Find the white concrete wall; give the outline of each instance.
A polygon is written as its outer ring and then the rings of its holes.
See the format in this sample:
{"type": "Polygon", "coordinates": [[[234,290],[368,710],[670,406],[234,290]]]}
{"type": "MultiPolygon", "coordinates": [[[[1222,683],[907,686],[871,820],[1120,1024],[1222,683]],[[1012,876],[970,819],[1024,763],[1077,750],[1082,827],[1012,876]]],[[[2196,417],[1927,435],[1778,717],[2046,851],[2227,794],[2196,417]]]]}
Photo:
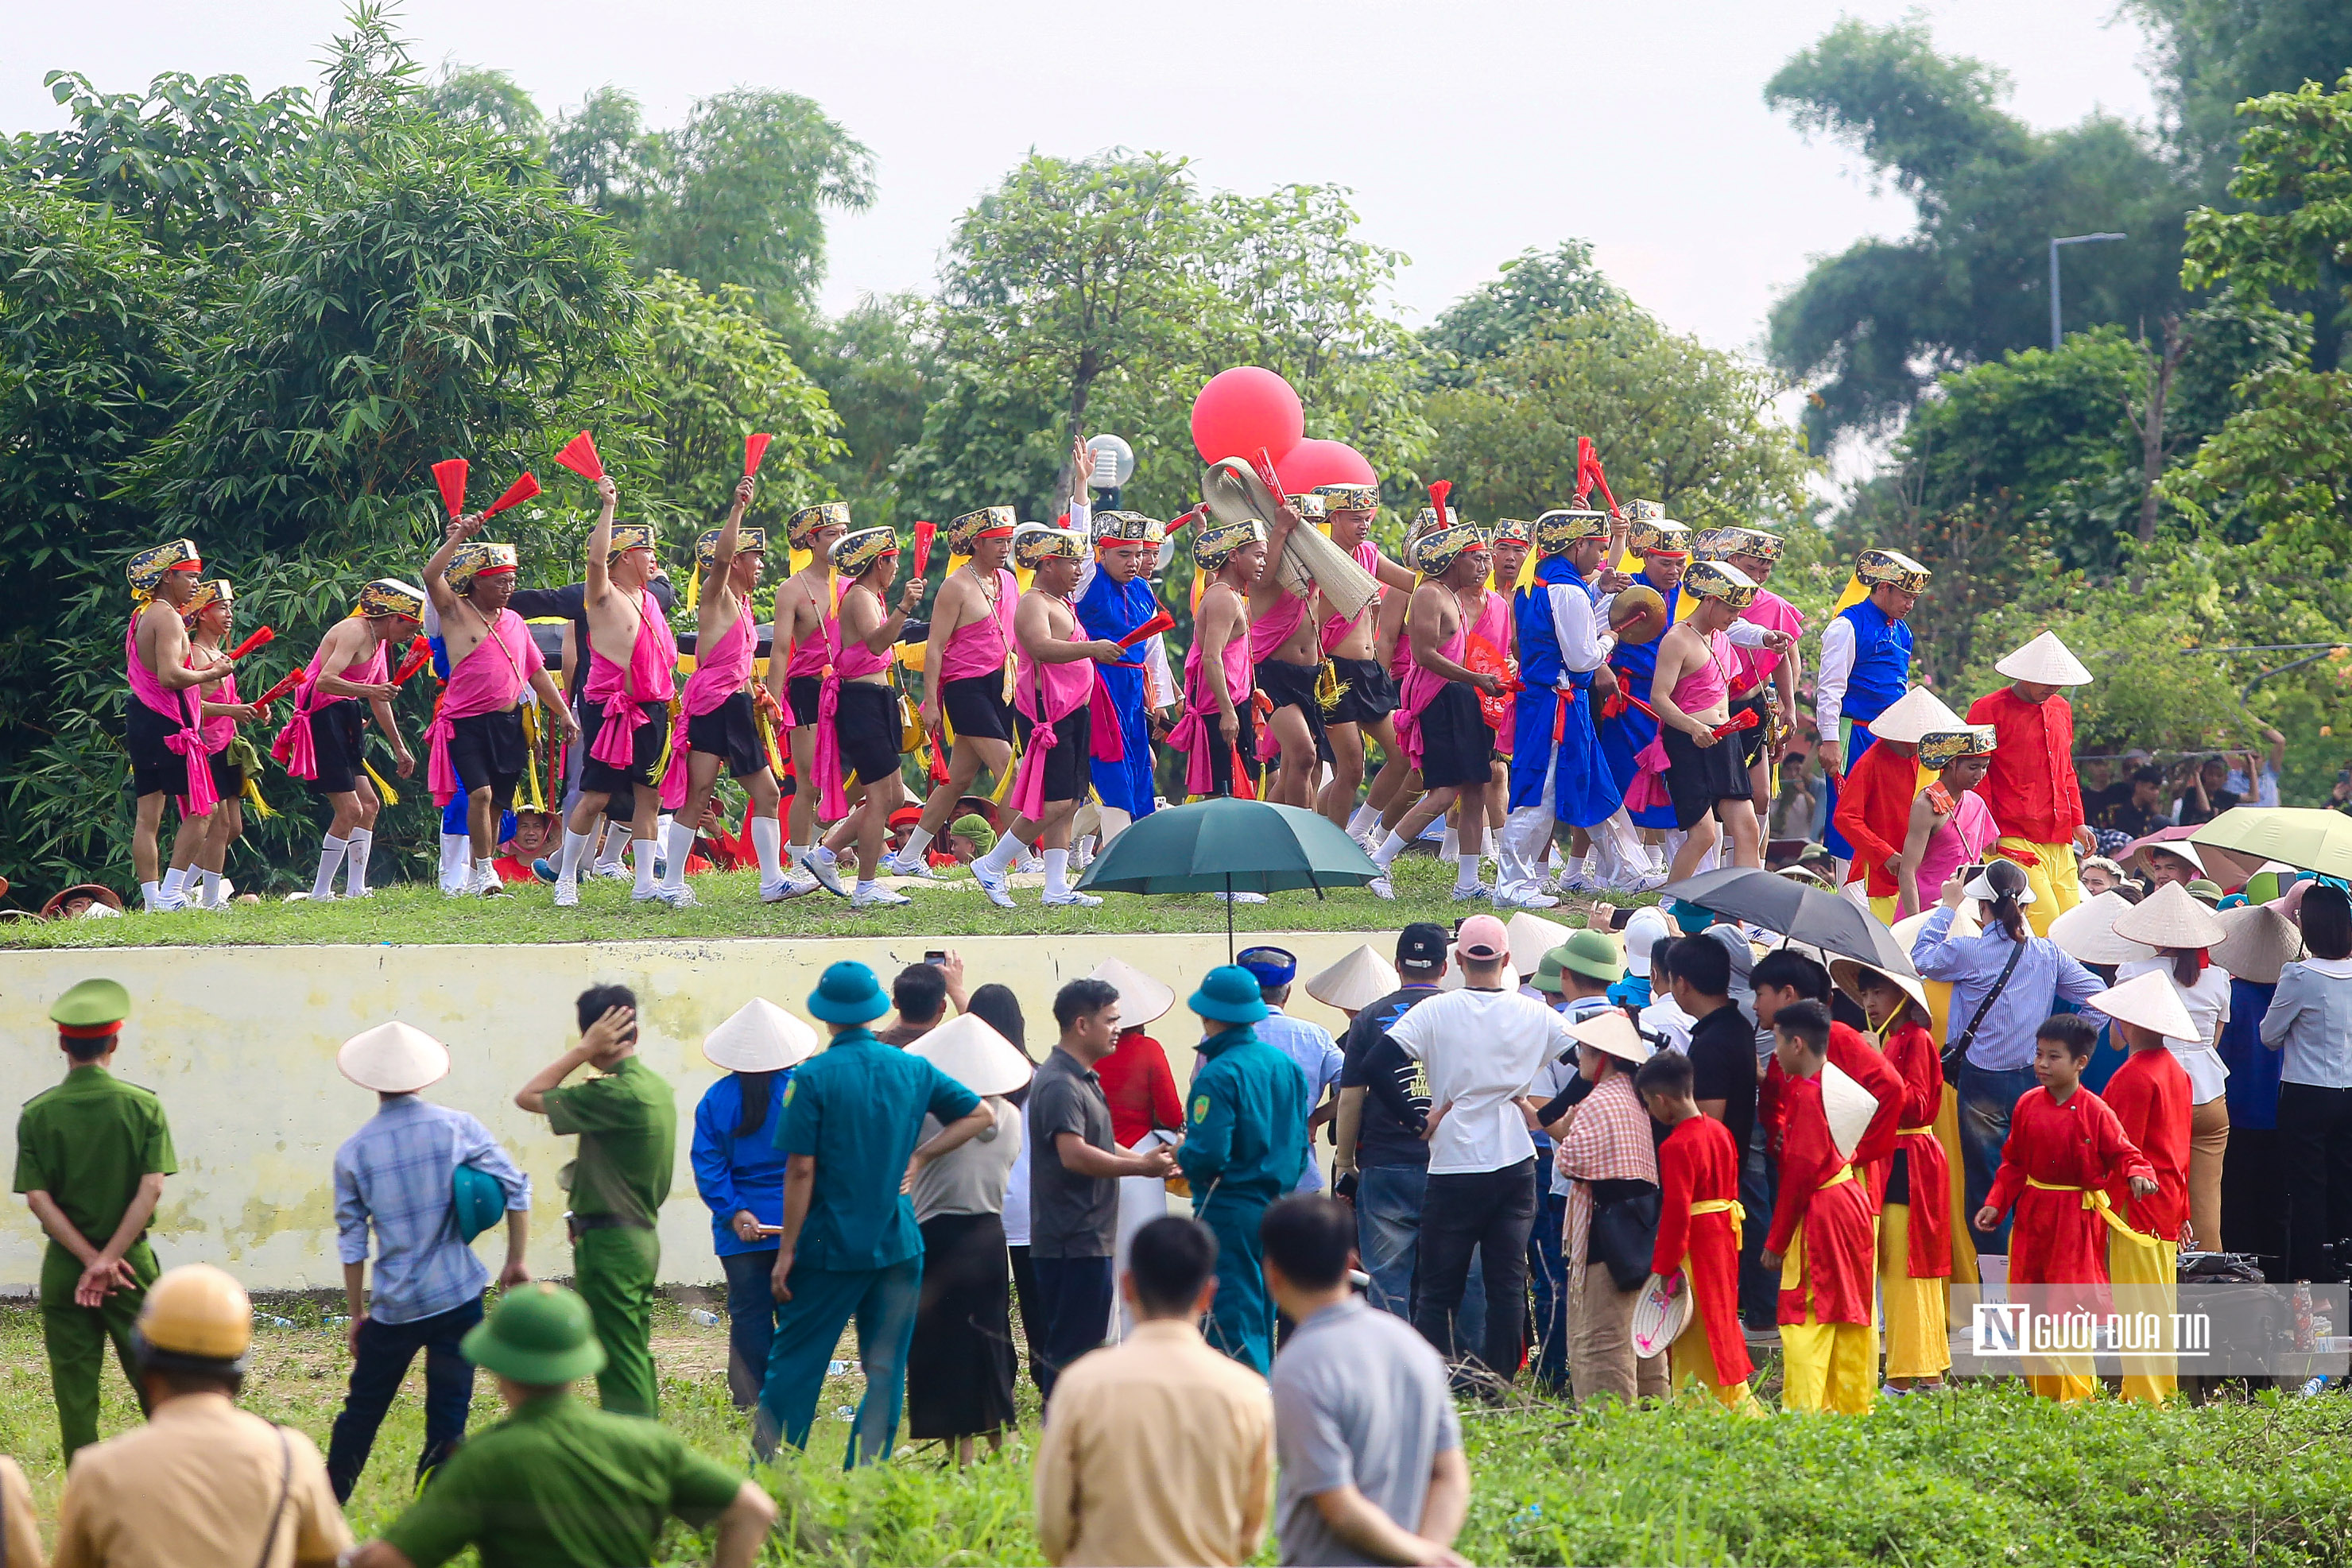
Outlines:
{"type": "MultiPolygon", "coordinates": [[[[673,942],[558,946],[218,947],[16,952],[0,958],[0,1071],[18,1104],[58,1079],[67,1065],[47,1016],[54,998],[79,980],[102,974],[124,984],[135,999],[114,1071],[163,1096],[179,1156],[151,1234],[162,1260],[216,1262],[257,1289],[339,1288],[331,1177],[333,1150],[373,1111],[373,1098],[337,1073],[333,1054],[345,1038],[398,1018],[449,1043],[454,1069],[426,1096],[480,1116],[534,1180],[533,1269],[551,1275],[571,1272],[557,1175],[574,1145],[511,1103],[516,1088],[576,1040],[572,998],[590,983],[623,982],[640,996],[645,1058],[675,1085],[680,1113],[677,1167],[661,1221],[664,1281],[707,1284],[720,1280],[688,1157],[693,1105],[718,1073],[699,1053],[700,1038],[755,994],[798,1012],[824,965],[848,957],[870,963],[885,980],[931,947],[955,946],[966,959],[968,984],[1005,983],[1021,998],[1032,1051],[1041,1056],[1055,1038],[1049,1002],[1056,988],[1115,954],[1176,988],[1179,1004],[1156,1028],[1181,1084],[1189,1080],[1197,1024],[1181,1003],[1205,970],[1226,960],[1223,936],[1083,935],[1066,936],[673,942]]],[[[0,1291],[26,1291],[37,1277],[43,1238],[21,1199],[0,1205],[0,1291]]],[[[1258,934],[1298,954],[1308,976],[1370,939],[1388,956],[1391,935],[1258,934]]],[[[1339,1031],[1344,1020],[1299,991],[1292,1010],[1339,1031]]],[[[503,1241],[495,1230],[476,1244],[493,1267],[503,1241]]]]}

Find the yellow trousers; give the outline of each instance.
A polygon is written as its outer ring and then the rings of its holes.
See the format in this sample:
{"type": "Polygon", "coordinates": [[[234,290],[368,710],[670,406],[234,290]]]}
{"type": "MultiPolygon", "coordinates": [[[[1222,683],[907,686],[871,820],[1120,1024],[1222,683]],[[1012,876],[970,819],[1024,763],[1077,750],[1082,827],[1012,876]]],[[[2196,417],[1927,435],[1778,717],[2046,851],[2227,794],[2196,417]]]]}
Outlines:
{"type": "Polygon", "coordinates": [[[1727,1408],[1750,1416],[1766,1414],[1746,1381],[1721,1382],[1701,1316],[1695,1310],[1692,1318],[1668,1349],[1670,1385],[1676,1393],[1693,1383],[1727,1408]]]}
{"type": "Polygon", "coordinates": [[[1909,1205],[1887,1204],[1881,1213],[1878,1238],[1878,1281],[1885,1333],[1885,1375],[1888,1378],[1939,1379],[1950,1367],[1947,1281],[1943,1277],[1914,1278],[1909,1271],[1909,1205]]]}
{"type": "MultiPolygon", "coordinates": [[[[2159,1240],[2153,1248],[2136,1244],[2110,1232],[2107,1257],[2117,1312],[2154,1314],[2168,1330],[2177,1304],[2177,1244],[2159,1240]]],[[[2122,1396],[2158,1404],[2171,1397],[2177,1387],[2177,1359],[2172,1355],[2123,1357],[2122,1396]]]]}
{"type": "Polygon", "coordinates": [[[2074,846],[2068,844],[2036,843],[2015,836],[2004,836],[1996,841],[1995,851],[2014,850],[2032,855],[2038,863],[2020,865],[2035,897],[2022,911],[2036,936],[2045,936],[2054,918],[2082,901],[2074,846]]]}
{"type": "Polygon", "coordinates": [[[1871,912],[1881,923],[1891,926],[1896,923],[1898,903],[1896,895],[1869,896],[1868,903],[1871,912]]]}
{"type": "MultiPolygon", "coordinates": [[[[1944,1086],[1938,1112],[1934,1125],[1935,1134],[1946,1155],[1949,1173],[1949,1236],[1951,1244],[1952,1270],[1949,1286],[1979,1285],[1981,1281],[1967,1204],[1965,1171],[1958,1131],[1957,1087],[1948,1082],[1944,1086]]],[[[1928,982],[1931,996],[1939,989],[1948,995],[1948,987],[1928,982]]]]}
{"type": "Polygon", "coordinates": [[[1820,1322],[1810,1310],[1803,1324],[1780,1324],[1779,1330],[1783,1348],[1782,1400],[1783,1409],[1808,1411],[1830,1410],[1857,1415],[1869,1413],[1875,1397],[1876,1337],[1870,1324],[1820,1322]]]}

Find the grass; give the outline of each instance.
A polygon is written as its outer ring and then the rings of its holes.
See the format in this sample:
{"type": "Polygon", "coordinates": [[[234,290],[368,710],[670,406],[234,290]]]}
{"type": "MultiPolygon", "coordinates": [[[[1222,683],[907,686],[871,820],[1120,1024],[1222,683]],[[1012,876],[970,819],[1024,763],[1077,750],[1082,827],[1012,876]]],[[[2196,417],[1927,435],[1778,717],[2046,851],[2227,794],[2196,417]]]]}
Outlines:
{"type": "MultiPolygon", "coordinates": [[[[747,937],[1046,936],[1104,930],[1158,935],[1223,931],[1228,908],[1208,895],[1151,896],[1109,894],[1099,909],[1045,909],[1034,887],[1015,887],[1013,911],[990,904],[964,871],[934,886],[913,886],[908,905],[854,912],[845,901],[820,892],[774,905],[759,902],[757,872],[701,873],[689,881],[700,907],[685,909],[632,902],[628,883],[593,879],[583,885],[579,908],[556,909],[544,884],[522,885],[500,900],[451,900],[426,883],[383,887],[366,901],[282,902],[163,915],[131,914],[121,919],[0,922],[0,948],[93,948],[174,946],[532,944],[747,937]]],[[[1387,902],[1360,888],[1275,894],[1263,904],[1235,905],[1230,913],[1235,931],[1393,930],[1412,920],[1451,923],[1478,906],[1452,902],[1452,867],[1419,854],[1401,857],[1392,874],[1398,899],[1387,902]]]]}
{"type": "MultiPolygon", "coordinates": [[[[1695,1400],[1645,1410],[1580,1412],[1541,1398],[1463,1413],[1475,1493],[1459,1548],[1472,1562],[1550,1563],[2025,1565],[2333,1564],[2352,1561],[2352,1398],[2278,1396],[2152,1410],[2108,1400],[2063,1408],[2032,1399],[2011,1382],[1889,1402],[1867,1418],[1787,1416],[1743,1421],[1695,1400]]],[[[847,1424],[821,1417],[811,1453],[762,1474],[783,1508],[768,1562],[835,1565],[1034,1563],[1029,1483],[1037,1412],[1024,1378],[1022,1427],[999,1458],[957,1473],[929,1449],[902,1449],[894,1463],[845,1475],[838,1469],[847,1424]]],[[[347,1369],[339,1334],[306,1302],[264,1307],[290,1323],[260,1333],[245,1403],[325,1442],[347,1369]]],[[[726,1403],[724,1329],[696,1326],[677,1303],[664,1302],[655,1322],[665,1419],[717,1458],[749,1464],[744,1422],[726,1403]]],[[[62,1481],[36,1313],[0,1310],[0,1448],[24,1464],[46,1524],[62,1481]]],[[[422,1433],[420,1373],[412,1372],[347,1513],[362,1540],[398,1512],[422,1433]]],[[[138,1419],[129,1391],[109,1372],[102,1429],[118,1432],[138,1419]]],[[[656,1562],[700,1563],[701,1543],[674,1524],[656,1562]]],[[[821,1410],[853,1405],[860,1391],[854,1375],[828,1381],[821,1410]]],[[[487,1380],[477,1389],[475,1428],[499,1418],[487,1380]]]]}

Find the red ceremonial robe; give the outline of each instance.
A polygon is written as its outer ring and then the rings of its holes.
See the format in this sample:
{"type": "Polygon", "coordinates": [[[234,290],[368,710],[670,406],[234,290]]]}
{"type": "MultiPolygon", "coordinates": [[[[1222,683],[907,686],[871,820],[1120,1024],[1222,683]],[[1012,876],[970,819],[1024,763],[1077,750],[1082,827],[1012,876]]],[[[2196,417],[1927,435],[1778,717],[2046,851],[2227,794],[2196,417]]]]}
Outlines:
{"type": "Polygon", "coordinates": [[[1777,1321],[1783,1324],[1803,1324],[1810,1308],[1818,1322],[1873,1322],[1875,1288],[1874,1243],[1868,1197],[1861,1180],[1831,1182],[1852,1164],[1839,1155],[1830,1134],[1818,1076],[1789,1082],[1782,1092],[1784,1120],[1778,1198],[1766,1250],[1785,1256],[1801,1220],[1801,1276],[1798,1287],[1780,1291],[1777,1321]]]}
{"type": "Polygon", "coordinates": [[[1865,880],[1870,897],[1895,897],[1899,892],[1899,880],[1887,863],[1903,850],[1908,831],[1913,803],[1918,790],[1918,765],[1916,754],[1902,755],[1889,743],[1874,745],[1853,762],[1838,789],[1834,825],[1855,850],[1846,881],[1865,880]]]}
{"type": "Polygon", "coordinates": [[[1752,1373],[1738,1315],[1739,1241],[1730,1211],[1692,1215],[1693,1203],[1712,1200],[1738,1201],[1740,1152],[1727,1127],[1702,1113],[1678,1124],[1656,1149],[1663,1204],[1653,1260],[1653,1272],[1665,1277],[1682,1269],[1721,1385],[1745,1381],[1752,1373]]]}
{"type": "Polygon", "coordinates": [[[1906,1161],[1909,1193],[1908,1272],[1913,1279],[1948,1277],[1952,1269],[1949,1228],[1950,1173],[1947,1155],[1933,1131],[1945,1087],[1939,1053],[1927,1029],[1911,1021],[1894,1031],[1886,1043],[1885,1058],[1899,1075],[1904,1087],[1897,1146],[1906,1161]]]}
{"type": "Polygon", "coordinates": [[[2110,1278],[2106,1264],[2107,1223],[2084,1199],[2134,1176],[2153,1178],[2154,1168],[2128,1138],[2114,1112],[2095,1092],[2078,1087],[2063,1105],[2038,1086],[2021,1096],[2014,1108],[2001,1163],[1986,1202],[1999,1214],[2015,1207],[2008,1279],[2021,1284],[2079,1283],[2106,1285],[2110,1278]],[[2028,1177],[2046,1186],[2029,1186],[2028,1177]]]}
{"type": "MultiPolygon", "coordinates": [[[[1852,1160],[1866,1188],[1869,1211],[1875,1214],[1882,1203],[1899,1128],[1906,1123],[1904,1078],[1873,1041],[1846,1024],[1832,1022],[1827,1059],[1874,1095],[1879,1104],[1852,1160]]],[[[1778,1154],[1786,1120],[1786,1096],[1790,1084],[1776,1056],[1770,1060],[1759,1092],[1759,1114],[1768,1132],[1768,1151],[1778,1154]]]]}
{"type": "Polygon", "coordinates": [[[2130,1195],[2127,1175],[2109,1182],[2111,1207],[2142,1233],[2178,1244],[2188,1218],[2187,1173],[2189,1158],[2192,1088],[2188,1075],[2169,1050],[2161,1046],[2131,1051],[2109,1080],[2102,1095],[2127,1137],[2152,1166],[2159,1190],[2145,1198],[2130,1195]]]}

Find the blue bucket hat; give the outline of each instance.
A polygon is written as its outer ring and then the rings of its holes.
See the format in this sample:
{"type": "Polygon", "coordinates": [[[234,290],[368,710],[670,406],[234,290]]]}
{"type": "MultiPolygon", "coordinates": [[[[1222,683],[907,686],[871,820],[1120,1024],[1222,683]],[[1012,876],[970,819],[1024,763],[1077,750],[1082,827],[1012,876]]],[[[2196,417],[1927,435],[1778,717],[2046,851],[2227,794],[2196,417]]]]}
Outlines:
{"type": "Polygon", "coordinates": [[[814,1017],[828,1022],[849,1025],[866,1023],[889,1012],[891,1004],[871,967],[860,962],[844,961],[828,966],[821,977],[819,985],[808,999],[807,1009],[814,1017]]]}
{"type": "Polygon", "coordinates": [[[1708,929],[1715,922],[1714,913],[1686,900],[1677,899],[1669,913],[1683,935],[1697,935],[1708,929]]]}
{"type": "Polygon", "coordinates": [[[1243,950],[1236,959],[1237,966],[1248,971],[1263,988],[1287,985],[1295,978],[1299,962],[1295,954],[1275,946],[1260,946],[1243,950]]]}
{"type": "Polygon", "coordinates": [[[1236,965],[1220,966],[1209,971],[1187,1003],[1191,1010],[1205,1019],[1246,1025],[1267,1018],[1268,1008],[1262,998],[1258,980],[1248,970],[1236,965]]]}

